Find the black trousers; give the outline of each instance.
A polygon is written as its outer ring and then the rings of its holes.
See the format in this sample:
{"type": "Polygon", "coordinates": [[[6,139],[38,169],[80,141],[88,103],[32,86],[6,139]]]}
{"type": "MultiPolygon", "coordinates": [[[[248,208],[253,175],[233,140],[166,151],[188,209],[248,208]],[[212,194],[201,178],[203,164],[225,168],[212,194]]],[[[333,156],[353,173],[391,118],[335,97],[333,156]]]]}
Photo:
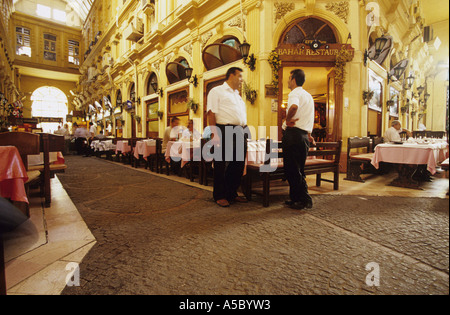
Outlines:
{"type": "Polygon", "coordinates": [[[225,199],[231,202],[238,196],[237,191],[239,188],[243,174],[245,165],[245,159],[247,152],[247,147],[248,129],[240,126],[221,125],[217,125],[221,133],[221,138],[220,147],[215,146],[213,150],[220,150],[222,158],[220,159],[214,160],[214,185],[213,196],[215,201],[225,199]],[[226,133],[226,128],[233,128],[234,132],[232,135],[226,133]]]}
{"type": "Polygon", "coordinates": [[[283,136],[282,142],[284,161],[284,166],[285,174],[290,186],[290,199],[295,202],[311,202],[312,198],[308,193],[308,187],[306,181],[306,177],[304,172],[305,164],[310,146],[309,138],[307,132],[297,128],[293,128],[287,127],[283,136]]]}

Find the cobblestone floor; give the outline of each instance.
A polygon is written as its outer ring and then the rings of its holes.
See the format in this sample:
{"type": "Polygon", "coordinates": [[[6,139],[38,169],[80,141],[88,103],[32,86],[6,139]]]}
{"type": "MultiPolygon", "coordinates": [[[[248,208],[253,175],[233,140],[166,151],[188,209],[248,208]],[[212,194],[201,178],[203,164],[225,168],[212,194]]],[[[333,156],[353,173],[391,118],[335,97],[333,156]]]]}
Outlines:
{"type": "Polygon", "coordinates": [[[223,209],[212,203],[211,192],[188,186],[146,173],[132,170],[94,158],[67,156],[68,171],[58,177],[98,241],[80,265],[81,287],[65,288],[63,294],[262,294],[449,294],[449,199],[427,199],[388,197],[328,196],[322,195],[313,197],[315,205],[313,211],[295,211],[284,207],[281,199],[275,200],[270,208],[263,208],[259,202],[239,204],[223,209]],[[380,287],[370,287],[365,283],[369,273],[365,267],[370,263],[378,263],[380,270],[380,287]]]}

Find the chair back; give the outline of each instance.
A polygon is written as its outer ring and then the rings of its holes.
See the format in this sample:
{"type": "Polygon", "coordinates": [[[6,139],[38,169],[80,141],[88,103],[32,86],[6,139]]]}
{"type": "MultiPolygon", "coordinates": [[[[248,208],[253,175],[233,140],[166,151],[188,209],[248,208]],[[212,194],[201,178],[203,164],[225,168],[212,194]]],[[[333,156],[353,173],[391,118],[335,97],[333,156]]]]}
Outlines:
{"type": "Polygon", "coordinates": [[[351,137],[349,138],[348,139],[347,155],[348,159],[351,155],[352,148],[353,149],[366,148],[366,153],[369,153],[371,148],[370,138],[368,137],[351,137]]]}
{"type": "MultiPolygon", "coordinates": [[[[25,132],[6,132],[4,133],[0,133],[0,146],[15,146],[18,150],[25,168],[28,170],[28,160],[27,155],[33,155],[40,154],[40,137],[38,134],[34,134],[25,132]]],[[[64,141],[64,136],[61,136],[63,139],[64,141]]]]}

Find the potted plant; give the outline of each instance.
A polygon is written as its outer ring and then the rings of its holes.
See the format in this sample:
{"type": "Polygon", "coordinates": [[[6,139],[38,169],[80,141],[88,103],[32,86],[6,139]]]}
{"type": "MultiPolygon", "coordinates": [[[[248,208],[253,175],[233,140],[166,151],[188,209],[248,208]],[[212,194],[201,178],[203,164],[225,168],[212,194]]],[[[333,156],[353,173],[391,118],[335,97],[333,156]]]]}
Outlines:
{"type": "Polygon", "coordinates": [[[187,104],[188,109],[192,110],[195,114],[196,113],[199,107],[199,104],[194,101],[193,99],[190,99],[187,104]]]}
{"type": "Polygon", "coordinates": [[[257,96],[257,91],[253,89],[252,88],[252,87],[245,82],[244,83],[243,87],[244,89],[244,93],[246,97],[246,98],[252,105],[255,103],[257,96]]]}
{"type": "Polygon", "coordinates": [[[395,105],[395,101],[393,99],[389,99],[391,100],[388,100],[386,104],[387,106],[387,110],[389,111],[391,107],[395,105]]]}
{"type": "Polygon", "coordinates": [[[371,91],[370,89],[366,91],[363,91],[363,99],[364,105],[368,105],[370,101],[373,97],[374,95],[374,91],[371,91]]]}

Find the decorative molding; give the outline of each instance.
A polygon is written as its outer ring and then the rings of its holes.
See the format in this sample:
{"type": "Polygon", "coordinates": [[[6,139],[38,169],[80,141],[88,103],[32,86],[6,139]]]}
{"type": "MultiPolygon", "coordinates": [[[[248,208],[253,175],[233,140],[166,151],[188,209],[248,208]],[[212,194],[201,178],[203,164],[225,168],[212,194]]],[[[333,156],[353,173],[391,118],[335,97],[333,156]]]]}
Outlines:
{"type": "Polygon", "coordinates": [[[191,57],[192,56],[193,48],[192,44],[190,43],[188,44],[183,47],[184,51],[188,53],[191,57]]]}
{"type": "Polygon", "coordinates": [[[152,64],[153,68],[157,70],[159,74],[160,68],[160,62],[156,62],[152,64]]]}
{"type": "Polygon", "coordinates": [[[170,61],[174,54],[172,53],[168,55],[167,55],[164,61],[165,63],[166,66],[170,61]]]}
{"type": "Polygon", "coordinates": [[[277,2],[274,4],[275,8],[275,24],[287,14],[295,9],[295,4],[291,2],[292,3],[278,2],[277,2]]]}
{"type": "Polygon", "coordinates": [[[338,16],[340,18],[347,24],[348,24],[349,10],[349,2],[347,1],[340,1],[342,2],[331,3],[327,3],[325,7],[328,11],[332,12],[338,16]]]}
{"type": "Polygon", "coordinates": [[[243,29],[245,28],[245,18],[244,20],[239,16],[237,16],[230,20],[230,22],[228,24],[229,27],[237,27],[243,29]]]}
{"type": "Polygon", "coordinates": [[[201,36],[201,45],[202,47],[205,46],[209,39],[213,36],[213,32],[211,31],[210,31],[206,33],[201,36]]]}

